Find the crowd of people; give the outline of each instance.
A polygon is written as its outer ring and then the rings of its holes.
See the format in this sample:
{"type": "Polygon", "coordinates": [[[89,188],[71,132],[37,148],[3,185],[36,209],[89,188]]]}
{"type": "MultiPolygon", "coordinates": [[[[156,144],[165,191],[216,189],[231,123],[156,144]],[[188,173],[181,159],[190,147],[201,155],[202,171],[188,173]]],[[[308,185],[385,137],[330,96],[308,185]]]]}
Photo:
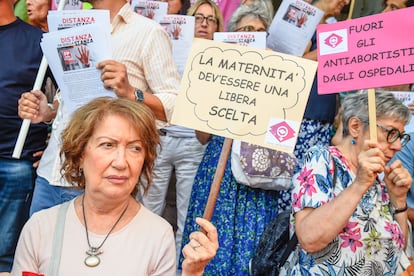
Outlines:
{"type": "MultiPolygon", "coordinates": [[[[69,115],[65,111],[62,96],[51,72],[47,71],[40,90],[32,90],[42,57],[40,42],[43,32],[48,32],[47,15],[53,0],[0,0],[0,57],[4,65],[0,72],[0,90],[3,96],[0,105],[1,139],[0,150],[0,274],[23,275],[148,275],[249,275],[249,265],[264,229],[278,213],[291,208],[291,234],[296,233],[299,243],[282,270],[282,275],[396,275],[401,254],[410,247],[411,225],[414,221],[413,144],[404,128],[410,120],[414,104],[407,106],[386,91],[376,92],[377,141],[370,138],[367,92],[363,91],[348,93],[342,98],[335,94],[319,95],[317,80],[315,76],[300,128],[294,154],[298,161],[290,190],[281,191],[252,188],[237,182],[231,168],[231,158],[227,160],[211,220],[202,219],[225,137],[170,124],[181,77],[175,64],[170,37],[159,23],[134,12],[128,0],[82,0],[95,9],[110,10],[112,59],[100,61],[96,66],[101,72],[102,86],[113,91],[116,98],[96,98],[69,115]],[[23,118],[30,119],[31,123],[20,159],[11,158],[23,118]],[[166,199],[174,186],[175,229],[162,216],[169,207],[166,199]],[[335,122],[339,117],[340,126],[333,142],[335,122]],[[337,173],[337,180],[331,176],[334,169],[337,173]]],[[[168,0],[168,13],[195,16],[194,37],[212,40],[215,32],[267,32],[278,7],[274,1],[266,0],[227,1],[223,0],[168,0]]],[[[308,2],[325,12],[320,25],[338,20],[344,7],[349,7],[349,0],[314,0],[308,2]]],[[[372,14],[414,6],[413,0],[385,0],[372,14]]],[[[302,57],[317,61],[316,32],[302,57]]],[[[409,85],[387,89],[410,90],[409,85]]]]}

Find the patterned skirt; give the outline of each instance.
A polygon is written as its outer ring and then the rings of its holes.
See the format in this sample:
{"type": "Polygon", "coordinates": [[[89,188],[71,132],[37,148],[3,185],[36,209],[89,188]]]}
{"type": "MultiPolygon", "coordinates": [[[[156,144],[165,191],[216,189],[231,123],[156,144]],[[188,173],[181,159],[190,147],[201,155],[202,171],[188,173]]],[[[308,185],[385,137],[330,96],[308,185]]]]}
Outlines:
{"type": "MultiPolygon", "coordinates": [[[[229,158],[227,162],[219,193],[211,222],[217,227],[219,242],[219,247],[217,254],[207,266],[204,275],[248,275],[249,260],[252,258],[263,230],[276,214],[290,207],[290,193],[286,191],[268,191],[260,189],[254,189],[241,184],[237,183],[233,176],[229,158]]],[[[189,234],[194,231],[199,230],[199,226],[195,223],[195,217],[202,217],[208,199],[210,188],[216,169],[224,138],[212,135],[195,178],[189,205],[183,236],[182,244],[184,245],[189,242],[189,234]]],[[[179,262],[181,267],[182,255],[179,262]]]]}

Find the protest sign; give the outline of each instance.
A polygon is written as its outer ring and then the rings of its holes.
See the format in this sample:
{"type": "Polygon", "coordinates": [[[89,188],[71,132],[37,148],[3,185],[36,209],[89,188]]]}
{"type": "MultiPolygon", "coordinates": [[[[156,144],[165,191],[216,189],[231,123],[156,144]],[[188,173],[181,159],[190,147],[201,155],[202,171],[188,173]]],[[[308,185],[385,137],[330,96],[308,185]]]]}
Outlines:
{"type": "MultiPolygon", "coordinates": [[[[392,92],[396,98],[400,100],[407,106],[411,103],[414,102],[414,91],[392,91],[392,92]]],[[[412,116],[410,122],[404,127],[406,132],[410,132],[408,133],[414,132],[414,116],[412,116]]]]}
{"type": "Polygon", "coordinates": [[[194,36],[194,30],[195,20],[194,16],[179,15],[173,14],[168,14],[163,16],[161,20],[158,22],[165,30],[171,39],[173,52],[173,57],[178,69],[180,76],[182,76],[185,66],[186,61],[189,53],[194,36]]]}
{"type": "MultiPolygon", "coordinates": [[[[64,9],[65,10],[78,10],[82,9],[82,1],[80,0],[64,0],[65,3],[63,5],[64,8],[60,9],[60,10],[64,9]]],[[[51,3],[51,10],[59,10],[58,5],[59,7],[60,1],[61,0],[52,0],[51,3]]]]}
{"type": "Polygon", "coordinates": [[[267,39],[267,47],[279,52],[297,56],[302,56],[304,53],[311,39],[315,32],[317,26],[320,22],[323,16],[324,12],[316,7],[302,0],[283,0],[273,19],[269,29],[269,35],[267,39]]]}
{"type": "Polygon", "coordinates": [[[214,35],[213,40],[227,43],[236,44],[241,46],[252,47],[263,49],[267,48],[266,47],[266,39],[267,33],[265,32],[215,32],[214,35]]]}
{"type": "Polygon", "coordinates": [[[168,7],[168,3],[166,2],[157,1],[149,0],[131,0],[131,4],[133,11],[141,15],[158,22],[167,14],[168,7]]]}
{"type": "Polygon", "coordinates": [[[113,91],[104,87],[101,78],[101,70],[97,69],[96,65],[99,61],[111,59],[112,53],[109,28],[103,28],[104,24],[97,24],[95,23],[78,27],[65,29],[44,34],[41,43],[42,50],[47,60],[58,85],[61,90],[61,93],[64,104],[63,109],[68,115],[91,100],[97,97],[104,96],[115,97],[113,91]]]}
{"type": "Polygon", "coordinates": [[[410,83],[414,78],[414,37],[410,34],[414,26],[414,22],[412,18],[414,7],[410,7],[391,12],[344,21],[332,24],[322,24],[317,27],[318,55],[318,93],[322,94],[395,85],[410,83]]]}
{"type": "Polygon", "coordinates": [[[47,17],[49,32],[56,31],[69,28],[82,26],[95,23],[102,24],[101,27],[104,28],[111,28],[110,20],[109,15],[109,10],[104,10],[93,9],[89,10],[71,10],[53,11],[49,11],[47,17]]]}
{"type": "Polygon", "coordinates": [[[254,144],[287,152],[293,152],[302,118],[309,94],[317,65],[314,61],[266,50],[257,49],[196,38],[193,43],[185,69],[171,123],[234,139],[237,139],[254,144]]]}

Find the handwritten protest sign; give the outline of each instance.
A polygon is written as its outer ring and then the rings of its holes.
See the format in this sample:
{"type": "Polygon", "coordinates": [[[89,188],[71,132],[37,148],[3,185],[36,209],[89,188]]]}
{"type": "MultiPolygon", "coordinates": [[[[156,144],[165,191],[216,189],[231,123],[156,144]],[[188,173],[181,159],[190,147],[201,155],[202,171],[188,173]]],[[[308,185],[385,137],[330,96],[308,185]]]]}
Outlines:
{"type": "Polygon", "coordinates": [[[323,94],[337,92],[388,86],[409,83],[414,79],[414,37],[410,34],[414,27],[414,20],[412,19],[414,7],[391,12],[344,21],[332,24],[320,24],[317,29],[318,51],[318,93],[323,94]]]}
{"type": "Polygon", "coordinates": [[[262,146],[292,153],[317,66],[316,62],[271,51],[252,48],[201,39],[194,39],[184,73],[172,120],[173,124],[181,125],[233,139],[237,139],[262,146]]]}

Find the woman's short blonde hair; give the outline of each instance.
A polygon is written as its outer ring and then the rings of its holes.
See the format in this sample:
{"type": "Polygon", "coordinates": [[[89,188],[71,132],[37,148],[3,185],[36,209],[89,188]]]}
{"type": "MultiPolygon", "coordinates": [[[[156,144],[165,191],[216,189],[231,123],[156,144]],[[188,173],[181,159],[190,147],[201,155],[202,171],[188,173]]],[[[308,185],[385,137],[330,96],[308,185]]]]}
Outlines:
{"type": "Polygon", "coordinates": [[[217,19],[217,27],[216,32],[222,32],[224,29],[224,23],[223,16],[218,6],[213,1],[209,0],[197,0],[188,10],[188,11],[187,15],[192,16],[194,16],[201,5],[206,4],[210,5],[213,9],[214,13],[214,15],[217,19]]]}
{"type": "Polygon", "coordinates": [[[145,193],[152,181],[152,171],[157,152],[157,148],[159,144],[159,137],[155,122],[155,117],[152,111],[146,106],[140,103],[125,99],[102,97],[93,100],[87,104],[79,108],[73,115],[68,125],[63,132],[61,137],[62,143],[60,154],[63,161],[61,169],[63,176],[72,184],[82,189],[85,187],[85,180],[83,172],[80,168],[80,164],[87,144],[94,132],[96,128],[107,116],[112,115],[120,116],[128,120],[131,126],[139,134],[145,154],[144,162],[141,173],[146,179],[147,184],[144,184],[139,178],[137,185],[134,189],[131,194],[135,196],[139,185],[141,185],[145,193]]]}

